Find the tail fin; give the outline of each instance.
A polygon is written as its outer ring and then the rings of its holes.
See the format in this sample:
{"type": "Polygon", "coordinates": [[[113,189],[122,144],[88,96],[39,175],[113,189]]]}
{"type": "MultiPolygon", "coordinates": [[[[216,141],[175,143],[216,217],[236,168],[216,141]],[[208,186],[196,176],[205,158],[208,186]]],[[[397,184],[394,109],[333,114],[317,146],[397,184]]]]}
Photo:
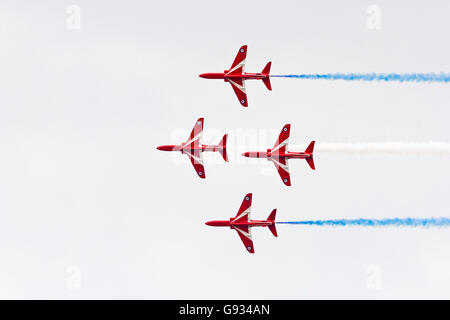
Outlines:
{"type": "Polygon", "coordinates": [[[222,156],[224,160],[224,161],[228,162],[229,161],[228,159],[226,146],[227,140],[228,135],[226,134],[225,134],[219,143],[219,151],[222,156]]]}
{"type": "MultiPolygon", "coordinates": [[[[270,74],[271,62],[268,62],[261,73],[264,75],[270,76],[268,75],[270,74]]],[[[272,90],[271,84],[270,82],[270,78],[268,77],[263,79],[262,78],[263,83],[264,83],[268,90],[272,90]]]]}
{"type": "Polygon", "coordinates": [[[275,225],[275,218],[277,209],[274,209],[271,213],[267,219],[269,221],[273,223],[267,227],[269,228],[269,229],[276,238],[278,236],[277,231],[275,225]]]}

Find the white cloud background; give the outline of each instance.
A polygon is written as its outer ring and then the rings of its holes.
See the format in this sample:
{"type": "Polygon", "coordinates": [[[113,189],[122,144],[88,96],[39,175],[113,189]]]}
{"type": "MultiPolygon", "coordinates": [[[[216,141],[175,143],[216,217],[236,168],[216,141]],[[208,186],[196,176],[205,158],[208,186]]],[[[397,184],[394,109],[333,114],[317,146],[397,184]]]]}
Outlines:
{"type": "MultiPolygon", "coordinates": [[[[252,218],[266,218],[272,208],[278,208],[278,220],[372,217],[407,217],[450,216],[448,201],[450,170],[448,155],[366,155],[322,153],[315,157],[317,172],[311,171],[303,161],[290,161],[293,186],[286,189],[269,163],[258,158],[247,162],[222,163],[218,154],[205,154],[206,181],[197,178],[189,163],[155,149],[156,145],[176,143],[175,134],[183,129],[187,137],[197,117],[205,117],[204,144],[218,143],[218,134],[261,129],[267,140],[258,140],[260,149],[272,146],[271,136],[286,123],[292,123],[291,143],[301,145],[313,139],[326,142],[406,142],[449,141],[449,84],[336,82],[272,79],[273,91],[269,93],[261,82],[247,81],[249,109],[242,108],[226,83],[198,78],[200,72],[219,72],[229,67],[240,45],[248,43],[247,71],[260,71],[268,60],[273,61],[272,73],[367,72],[450,72],[450,47],[448,40],[450,6],[448,1],[344,1],[226,1],[79,1],[67,3],[59,1],[3,1],[0,5],[0,235],[0,297],[13,298],[449,298],[450,234],[448,229],[400,229],[324,228],[278,225],[279,238],[274,239],[267,229],[253,229],[256,255],[247,254],[234,231],[205,227],[204,221],[234,216],[245,193],[254,192],[252,218]],[[81,30],[66,29],[66,7],[73,4],[81,7],[81,30]],[[381,10],[381,30],[366,29],[367,6],[377,4],[381,10]],[[372,290],[366,286],[373,265],[380,271],[380,290],[372,290]],[[72,266],[79,266],[81,288],[71,291],[66,282],[74,276],[72,266]]],[[[230,158],[235,159],[250,146],[239,142],[239,137],[230,137],[230,158]]]]}

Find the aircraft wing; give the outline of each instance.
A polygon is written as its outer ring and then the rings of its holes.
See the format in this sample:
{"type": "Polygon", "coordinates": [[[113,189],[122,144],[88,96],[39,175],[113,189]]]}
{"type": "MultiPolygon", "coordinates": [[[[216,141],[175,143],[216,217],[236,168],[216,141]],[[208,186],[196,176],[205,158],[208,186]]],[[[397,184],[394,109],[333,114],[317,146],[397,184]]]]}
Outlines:
{"type": "Polygon", "coordinates": [[[290,176],[288,164],[287,159],[284,157],[273,157],[269,158],[274,164],[283,182],[286,186],[291,186],[290,176]]]}
{"type": "Polygon", "coordinates": [[[186,149],[182,151],[185,154],[189,157],[194,168],[200,178],[205,179],[206,177],[205,171],[204,168],[202,156],[202,152],[198,150],[186,149]]]}
{"type": "Polygon", "coordinates": [[[237,79],[227,79],[228,81],[231,85],[239,101],[243,107],[247,107],[248,106],[247,99],[245,84],[244,80],[239,78],[237,79]]]}
{"type": "Polygon", "coordinates": [[[196,122],[192,130],[187,142],[183,143],[182,146],[184,148],[190,148],[195,149],[193,148],[198,148],[200,144],[200,140],[202,136],[203,130],[204,118],[199,118],[196,122]]]}
{"type": "Polygon", "coordinates": [[[232,219],[232,222],[236,223],[237,222],[246,222],[250,219],[250,215],[252,202],[252,193],[248,193],[244,198],[236,216],[232,219]]]}
{"type": "Polygon", "coordinates": [[[239,50],[237,54],[233,63],[230,68],[227,72],[227,74],[242,74],[244,71],[246,59],[247,49],[247,45],[243,45],[239,50]]]}
{"type": "Polygon", "coordinates": [[[199,118],[196,122],[188,139],[188,141],[182,144],[182,152],[187,155],[190,159],[193,166],[199,177],[203,179],[205,178],[205,172],[203,164],[202,155],[200,148],[200,140],[202,136],[204,120],[204,118],[199,118]]]}
{"type": "Polygon", "coordinates": [[[233,226],[232,228],[236,230],[244,245],[247,251],[251,253],[254,253],[254,249],[252,237],[251,232],[251,228],[248,226],[233,226]]]}
{"type": "Polygon", "coordinates": [[[285,152],[288,144],[290,133],[290,124],[286,124],[281,131],[277,140],[274,146],[271,151],[272,154],[283,153],[285,152]]]}

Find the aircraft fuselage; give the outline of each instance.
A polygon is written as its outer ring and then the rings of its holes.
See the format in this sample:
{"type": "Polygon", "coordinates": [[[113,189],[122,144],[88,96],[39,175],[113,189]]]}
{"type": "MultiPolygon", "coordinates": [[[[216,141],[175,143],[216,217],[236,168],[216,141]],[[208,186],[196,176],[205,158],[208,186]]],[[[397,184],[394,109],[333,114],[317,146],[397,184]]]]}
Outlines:
{"type": "Polygon", "coordinates": [[[266,152],[247,152],[243,153],[243,156],[251,158],[266,158],[270,161],[270,158],[278,158],[299,159],[303,159],[307,158],[312,157],[312,154],[307,153],[303,152],[289,152],[289,151],[282,153],[271,154],[270,149],[266,152]]]}
{"type": "Polygon", "coordinates": [[[259,80],[269,78],[269,74],[256,73],[252,73],[232,74],[227,74],[227,70],[223,73],[205,73],[198,75],[202,78],[209,79],[222,79],[226,81],[228,80],[226,79],[237,79],[250,80],[254,79],[259,80]]]}
{"type": "Polygon", "coordinates": [[[272,225],[276,222],[273,222],[265,220],[251,220],[244,222],[232,222],[233,218],[230,218],[230,220],[215,220],[206,222],[206,225],[210,226],[221,227],[245,226],[253,227],[258,226],[259,226],[263,227],[272,225]]]}
{"type": "Polygon", "coordinates": [[[183,145],[165,145],[157,147],[158,150],[165,151],[179,151],[181,152],[186,151],[195,152],[193,151],[210,152],[217,152],[224,149],[223,146],[215,145],[201,145],[201,146],[197,148],[193,148],[188,146],[183,147],[183,145]]]}

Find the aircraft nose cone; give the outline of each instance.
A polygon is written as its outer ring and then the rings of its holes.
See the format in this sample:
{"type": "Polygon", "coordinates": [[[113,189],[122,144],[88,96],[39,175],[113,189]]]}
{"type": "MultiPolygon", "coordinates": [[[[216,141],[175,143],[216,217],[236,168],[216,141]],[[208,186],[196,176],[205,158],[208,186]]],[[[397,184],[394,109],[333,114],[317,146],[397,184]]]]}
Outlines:
{"type": "Polygon", "coordinates": [[[245,152],[241,154],[244,156],[245,157],[249,157],[249,152],[245,152]]]}
{"type": "Polygon", "coordinates": [[[203,78],[207,78],[206,77],[205,75],[207,74],[203,73],[199,75],[199,77],[203,78]]]}
{"type": "Polygon", "coordinates": [[[172,150],[172,146],[166,145],[162,145],[164,146],[158,146],[157,149],[161,151],[170,151],[172,150]]]}
{"type": "Polygon", "coordinates": [[[205,223],[206,225],[211,226],[211,221],[209,221],[205,223]]]}

